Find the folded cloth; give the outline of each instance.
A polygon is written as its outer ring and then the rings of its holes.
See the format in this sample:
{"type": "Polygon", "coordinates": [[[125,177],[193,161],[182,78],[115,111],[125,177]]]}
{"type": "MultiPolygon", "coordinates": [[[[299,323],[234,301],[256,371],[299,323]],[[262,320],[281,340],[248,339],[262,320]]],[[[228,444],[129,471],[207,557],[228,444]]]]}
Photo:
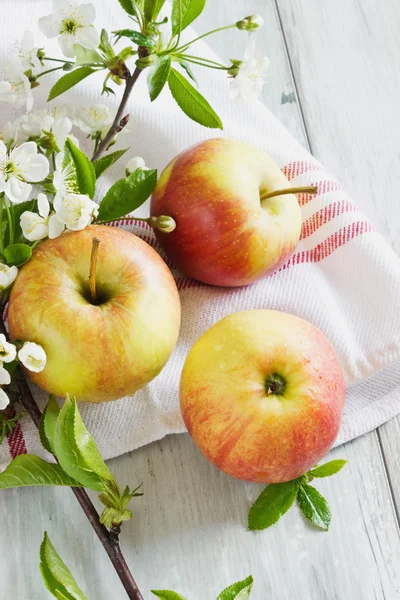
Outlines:
{"type": "MultiPolygon", "coordinates": [[[[373,429],[400,412],[400,314],[398,307],[400,292],[400,260],[335,179],[297,142],[262,104],[236,105],[230,100],[225,72],[198,70],[199,87],[223,120],[225,130],[217,135],[235,138],[252,143],[270,154],[280,166],[292,185],[318,185],[318,195],[298,195],[304,218],[301,239],[294,254],[278,272],[246,288],[226,289],[205,286],[174,271],[182,303],[182,325],[179,342],[168,364],[157,378],[134,396],[101,405],[80,404],[83,417],[106,458],[114,457],[171,433],[184,432],[184,428],[179,409],[178,393],[180,374],[186,354],[198,337],[219,319],[233,312],[253,308],[269,308],[287,311],[309,320],[323,331],[333,344],[344,370],[348,386],[346,408],[337,444],[342,443],[373,429]]],[[[130,156],[142,155],[149,167],[161,170],[178,153],[193,144],[216,135],[215,131],[206,129],[189,120],[179,109],[166,89],[154,104],[149,103],[145,76],[141,76],[128,105],[134,127],[130,137],[119,142],[120,146],[131,145],[130,156]]],[[[50,1],[4,0],[0,56],[5,57],[14,46],[14,37],[21,37],[26,22],[35,23],[39,17],[50,12],[50,1]]],[[[34,425],[26,416],[0,448],[0,464],[4,466],[15,455],[22,452],[43,454],[34,425]]],[[[101,78],[90,77],[61,97],[59,104],[87,105],[98,102],[101,78]]],[[[97,0],[97,25],[106,24],[108,30],[118,29],[124,21],[116,2],[97,0]]],[[[152,231],[133,220],[123,225],[160,251],[152,231]]],[[[99,199],[114,179],[122,175],[124,165],[117,165],[100,182],[99,199]]],[[[44,108],[48,85],[35,90],[35,108],[44,108]]],[[[196,52],[211,59],[215,56],[204,43],[198,42],[196,52]]],[[[32,388],[41,408],[46,403],[46,396],[40,389],[32,388]]],[[[39,44],[56,49],[57,43],[39,39],[39,44]]],[[[138,216],[148,215],[148,204],[138,210],[138,216]]],[[[112,108],[116,110],[117,98],[106,99],[112,108]]]]}

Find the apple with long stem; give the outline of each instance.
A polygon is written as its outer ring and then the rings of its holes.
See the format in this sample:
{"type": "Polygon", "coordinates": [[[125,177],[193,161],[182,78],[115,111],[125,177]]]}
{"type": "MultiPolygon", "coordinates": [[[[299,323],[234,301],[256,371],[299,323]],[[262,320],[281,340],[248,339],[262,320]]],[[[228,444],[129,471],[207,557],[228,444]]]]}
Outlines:
{"type": "Polygon", "coordinates": [[[293,480],[310,470],[330,449],[338,435],[345,399],[345,384],[341,367],[333,349],[325,335],[309,322],[287,313],[268,310],[252,310],[232,314],[218,322],[200,337],[189,352],[182,373],[180,388],[180,405],[185,424],[196,445],[213,464],[233,477],[260,483],[278,483],[293,480]]]}
{"type": "Polygon", "coordinates": [[[249,284],[279,269],[287,260],[293,252],[299,239],[302,221],[300,208],[295,193],[315,193],[316,187],[292,188],[279,167],[267,154],[251,145],[233,139],[210,139],[190,148],[176,157],[163,171],[152,197],[151,216],[169,215],[176,223],[175,231],[169,232],[155,231],[157,238],[167,255],[182,272],[205,283],[218,286],[240,286],[249,284]]]}
{"type": "Polygon", "coordinates": [[[64,397],[68,393],[82,401],[97,402],[108,401],[132,394],[158,375],[171,355],[178,337],[180,322],[180,300],[173,277],[163,261],[151,247],[133,234],[117,228],[95,225],[78,232],[67,232],[55,239],[47,240],[36,248],[30,261],[22,267],[11,294],[9,308],[9,328],[11,339],[34,341],[44,347],[48,362],[42,372],[30,374],[33,381],[49,392],[64,397]]]}

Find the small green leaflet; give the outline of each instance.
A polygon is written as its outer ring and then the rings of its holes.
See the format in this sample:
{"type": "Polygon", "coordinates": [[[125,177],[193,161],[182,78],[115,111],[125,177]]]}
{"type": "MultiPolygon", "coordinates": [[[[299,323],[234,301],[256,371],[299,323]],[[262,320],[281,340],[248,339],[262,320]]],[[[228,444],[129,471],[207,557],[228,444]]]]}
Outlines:
{"type": "Polygon", "coordinates": [[[16,457],[0,475],[0,489],[3,489],[26,486],[68,486],[81,487],[79,483],[65,473],[63,469],[57,464],[47,462],[40,458],[33,455],[25,454],[16,457]]]}
{"type": "Polygon", "coordinates": [[[126,37],[139,46],[148,47],[155,47],[155,40],[141,33],[128,29],[119,30],[112,32],[117,38],[118,41],[122,37],[126,37]]]}
{"type": "Polygon", "coordinates": [[[175,36],[179,31],[179,25],[181,21],[181,31],[190,25],[202,12],[205,6],[206,0],[173,0],[171,17],[172,25],[172,32],[175,36]],[[180,14],[180,4],[181,6],[181,17],[180,14]]]}
{"type": "Polygon", "coordinates": [[[343,459],[337,459],[339,460],[334,460],[324,464],[316,467],[308,472],[308,475],[311,475],[313,477],[321,478],[333,475],[340,471],[344,466],[348,462],[343,459]]]}
{"type": "Polygon", "coordinates": [[[53,454],[55,453],[54,446],[54,439],[56,424],[60,409],[54,396],[50,394],[48,403],[42,415],[39,426],[39,432],[41,443],[47,451],[53,454]]]}
{"type": "Polygon", "coordinates": [[[168,80],[171,68],[171,59],[170,55],[165,55],[160,57],[159,57],[149,70],[147,80],[150,98],[152,102],[158,97],[165,85],[168,80]]]}
{"type": "Polygon", "coordinates": [[[4,251],[4,257],[6,261],[9,266],[20,266],[27,262],[30,258],[32,254],[32,250],[30,246],[26,244],[22,243],[12,244],[6,247],[4,251]]]}
{"type": "Polygon", "coordinates": [[[97,491],[104,491],[104,484],[100,476],[92,470],[82,456],[78,447],[75,432],[75,411],[76,405],[67,397],[58,417],[54,437],[54,444],[55,454],[62,468],[72,477],[78,481],[84,486],[97,491]]]}
{"type": "Polygon", "coordinates": [[[49,539],[47,532],[45,532],[43,541],[40,548],[40,568],[45,585],[51,594],[59,600],[63,599],[70,600],[88,600],[86,596],[80,589],[70,571],[58,554],[49,539]]]}
{"type": "Polygon", "coordinates": [[[144,0],[144,14],[147,22],[155,22],[166,0],[144,0]]]}
{"type": "Polygon", "coordinates": [[[175,592],[170,590],[151,590],[152,594],[153,594],[162,600],[186,600],[186,598],[175,592]]]}
{"type": "Polygon", "coordinates": [[[248,526],[250,530],[261,530],[269,527],[278,521],[281,516],[287,512],[292,505],[296,497],[299,487],[299,481],[296,479],[288,482],[268,485],[259,496],[251,507],[248,516],[248,526]]]}
{"type": "Polygon", "coordinates": [[[179,63],[181,67],[185,70],[188,75],[197,86],[197,81],[193,72],[190,66],[186,61],[180,60],[179,63]]]}
{"type": "Polygon", "coordinates": [[[188,117],[206,127],[223,129],[222,123],[219,117],[206,100],[189,82],[181,73],[171,68],[168,81],[169,87],[172,95],[179,106],[188,117]]]}
{"type": "Polygon", "coordinates": [[[74,44],[73,48],[76,56],[75,66],[91,65],[95,64],[100,65],[104,65],[104,60],[100,54],[94,50],[89,49],[85,48],[79,44],[74,44]]]}
{"type": "Polygon", "coordinates": [[[118,0],[121,6],[127,13],[128,14],[132,16],[136,15],[135,7],[134,9],[135,4],[134,0],[118,0]]]}
{"type": "Polygon", "coordinates": [[[108,32],[104,29],[102,29],[100,38],[100,42],[99,49],[104,53],[108,60],[110,60],[115,57],[115,53],[109,41],[108,32]]]}
{"type": "Polygon", "coordinates": [[[245,579],[229,586],[222,591],[218,596],[216,600],[235,600],[233,599],[242,600],[247,600],[250,596],[253,584],[253,578],[254,577],[250,576],[245,579]]]}
{"type": "Polygon", "coordinates": [[[97,221],[110,221],[120,218],[133,211],[143,204],[153,191],[157,182],[157,170],[147,170],[137,169],[126,178],[118,181],[110,188],[100,203],[97,221]]]}
{"type": "MultiPolygon", "coordinates": [[[[35,205],[35,200],[31,200],[18,204],[14,204],[13,207],[14,231],[14,240],[9,240],[9,243],[19,242],[22,236],[22,230],[20,224],[20,218],[22,214],[26,211],[32,211],[35,205]]],[[[8,223],[4,221],[5,225],[8,223]]]]}
{"type": "Polygon", "coordinates": [[[331,520],[331,515],[329,507],[324,497],[319,493],[317,489],[310,485],[303,483],[298,490],[297,499],[298,503],[303,513],[309,521],[318,527],[324,530],[328,530],[331,520]]]}
{"type": "Polygon", "coordinates": [[[94,197],[96,184],[96,177],[93,165],[87,156],[68,138],[64,145],[67,148],[74,163],[77,179],[77,181],[80,193],[88,196],[92,199],[94,197]]]}
{"type": "Polygon", "coordinates": [[[121,149],[123,150],[118,150],[101,158],[96,161],[92,162],[94,169],[97,180],[102,174],[126,153],[128,149],[121,149]]]}
{"type": "Polygon", "coordinates": [[[68,90],[90,75],[96,71],[90,67],[86,66],[82,66],[68,73],[59,79],[50,91],[48,101],[52,100],[68,90]]]}

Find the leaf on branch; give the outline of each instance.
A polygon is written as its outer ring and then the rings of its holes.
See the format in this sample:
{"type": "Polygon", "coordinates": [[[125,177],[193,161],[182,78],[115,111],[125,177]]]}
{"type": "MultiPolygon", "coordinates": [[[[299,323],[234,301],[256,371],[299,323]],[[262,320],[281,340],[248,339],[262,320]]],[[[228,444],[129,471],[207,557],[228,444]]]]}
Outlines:
{"type": "Polygon", "coordinates": [[[4,251],[4,257],[6,261],[8,266],[20,266],[27,262],[30,258],[32,254],[32,250],[30,246],[21,242],[16,244],[12,244],[6,247],[4,251]]]}
{"type": "Polygon", "coordinates": [[[96,71],[90,67],[86,66],[82,66],[68,73],[59,79],[50,91],[48,101],[52,100],[76,85],[81,81],[96,71]]]}
{"type": "Polygon", "coordinates": [[[179,63],[181,67],[185,70],[188,75],[196,85],[198,84],[197,80],[190,66],[186,61],[182,60],[180,60],[179,63]]]}
{"type": "Polygon", "coordinates": [[[245,579],[229,586],[222,591],[218,596],[216,600],[235,600],[233,599],[242,600],[247,600],[250,596],[253,584],[253,578],[254,577],[250,576],[245,579]]]}
{"type": "Polygon", "coordinates": [[[303,483],[298,490],[297,499],[298,503],[303,513],[308,520],[316,526],[326,531],[328,531],[331,520],[331,515],[329,507],[324,497],[319,493],[317,489],[310,485],[303,483]]]}
{"type": "Polygon", "coordinates": [[[150,98],[152,102],[158,97],[165,85],[168,80],[169,75],[171,68],[171,59],[170,55],[165,55],[158,58],[149,70],[147,80],[150,98]]]}
{"type": "Polygon", "coordinates": [[[27,486],[68,486],[81,487],[79,483],[68,475],[58,464],[47,462],[40,458],[34,455],[25,454],[16,457],[0,475],[0,489],[4,489],[27,486]]]}
{"type": "Polygon", "coordinates": [[[102,524],[109,529],[114,525],[120,525],[122,522],[131,520],[133,514],[131,510],[125,509],[121,511],[113,507],[106,507],[101,514],[99,519],[102,524]]]}
{"type": "Polygon", "coordinates": [[[125,12],[131,16],[136,16],[135,4],[135,0],[118,0],[121,6],[125,11],[125,12]]]}
{"type": "Polygon", "coordinates": [[[82,456],[77,444],[75,430],[75,414],[76,401],[73,402],[67,397],[58,417],[56,427],[54,439],[54,444],[55,454],[62,468],[72,477],[78,481],[84,486],[99,492],[104,491],[104,484],[102,478],[92,470],[82,456]]]}
{"type": "Polygon", "coordinates": [[[39,433],[41,442],[44,448],[50,453],[55,454],[54,443],[54,438],[57,420],[60,410],[56,400],[54,396],[50,394],[48,403],[43,413],[42,414],[39,426],[39,433]]]}
{"type": "Polygon", "coordinates": [[[96,177],[97,179],[110,167],[126,153],[128,149],[123,149],[114,152],[103,157],[92,163],[94,168],[96,177]]]}
{"type": "MultiPolygon", "coordinates": [[[[20,218],[22,214],[26,211],[30,211],[30,212],[34,209],[35,205],[35,200],[30,200],[25,202],[17,204],[14,204],[12,208],[13,212],[14,226],[14,241],[19,242],[23,236],[22,235],[22,229],[20,223],[20,218]]],[[[5,223],[7,221],[2,221],[5,223]]]]}
{"type": "Polygon", "coordinates": [[[157,182],[157,170],[147,170],[137,169],[126,178],[118,181],[112,186],[102,200],[99,206],[98,221],[108,221],[120,218],[133,211],[143,204],[153,191],[157,182]]]}
{"type": "Polygon", "coordinates": [[[206,127],[224,129],[221,120],[204,97],[197,91],[181,73],[171,68],[168,81],[169,87],[172,95],[179,106],[186,115],[193,120],[206,127]]]}
{"type": "Polygon", "coordinates": [[[340,471],[344,466],[348,462],[343,459],[337,459],[339,460],[334,460],[326,463],[320,466],[318,466],[308,472],[308,475],[311,475],[313,477],[321,478],[333,475],[340,471]]]}
{"type": "Polygon", "coordinates": [[[96,174],[93,165],[87,156],[68,138],[65,143],[65,147],[69,152],[75,167],[78,187],[81,194],[87,195],[91,198],[94,198],[96,183],[96,174]]]}
{"type": "Polygon", "coordinates": [[[296,497],[299,487],[299,481],[296,479],[288,482],[268,485],[259,496],[251,507],[248,516],[248,526],[250,530],[261,530],[269,527],[278,521],[282,515],[286,513],[292,505],[296,497]]]}
{"type": "Polygon", "coordinates": [[[97,51],[90,49],[84,47],[79,44],[74,44],[73,48],[76,56],[76,60],[75,65],[77,66],[92,65],[104,65],[104,60],[100,54],[97,51]]]}
{"type": "Polygon", "coordinates": [[[155,47],[155,40],[150,37],[136,31],[128,29],[119,30],[112,32],[116,36],[118,41],[122,37],[126,37],[139,46],[150,47],[155,47]]]}
{"type": "Polygon", "coordinates": [[[155,22],[166,0],[144,0],[144,11],[145,19],[149,22],[155,22]]]}
{"type": "Polygon", "coordinates": [[[102,29],[100,38],[100,42],[99,49],[104,53],[108,60],[110,60],[115,57],[115,54],[114,50],[109,41],[109,37],[107,31],[104,29],[102,29]]]}
{"type": "Polygon", "coordinates": [[[172,32],[175,36],[179,31],[180,23],[181,25],[181,32],[192,23],[202,12],[206,4],[206,0],[173,0],[171,17],[172,25],[172,32]],[[181,6],[181,16],[180,13],[180,4],[181,6]]]}
{"type": "Polygon", "coordinates": [[[153,594],[162,600],[186,600],[186,598],[175,592],[170,590],[151,590],[152,594],[153,594]]]}
{"type": "Polygon", "coordinates": [[[59,600],[88,600],[86,596],[81,590],[68,568],[60,557],[49,539],[47,532],[45,532],[43,541],[40,548],[40,568],[45,585],[51,594],[59,600]]]}

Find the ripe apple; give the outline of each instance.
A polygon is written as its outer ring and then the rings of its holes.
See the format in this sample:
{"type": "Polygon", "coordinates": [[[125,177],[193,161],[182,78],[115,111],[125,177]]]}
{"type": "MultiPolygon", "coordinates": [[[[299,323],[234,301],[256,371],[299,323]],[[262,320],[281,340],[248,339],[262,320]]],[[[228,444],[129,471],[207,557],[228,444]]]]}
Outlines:
{"type": "Polygon", "coordinates": [[[169,258],[184,273],[205,283],[220,286],[240,286],[249,284],[279,269],[293,252],[299,239],[301,227],[301,212],[295,195],[290,193],[265,199],[260,198],[271,192],[289,188],[290,184],[277,164],[264,152],[248,144],[231,139],[210,139],[190,148],[176,157],[164,170],[152,197],[151,216],[169,215],[176,221],[176,228],[172,233],[155,232],[158,240],[169,258]]]}
{"type": "Polygon", "coordinates": [[[131,233],[108,226],[91,226],[79,232],[67,232],[52,240],[47,240],[36,248],[30,261],[22,267],[11,293],[9,309],[9,327],[11,339],[28,340],[42,345],[47,355],[47,365],[41,373],[30,373],[32,380],[47,391],[58,396],[73,395],[80,401],[97,402],[114,400],[132,394],[158,375],[170,356],[177,341],[180,323],[180,301],[173,277],[163,261],[149,245],[131,233]],[[89,286],[89,277],[93,237],[100,239],[96,271],[96,299],[92,301],[89,286]]]}
{"type": "Polygon", "coordinates": [[[253,482],[274,483],[289,481],[303,474],[317,463],[330,449],[338,433],[345,400],[345,383],[339,362],[329,342],[322,332],[308,322],[290,314],[269,310],[251,310],[232,314],[216,323],[194,344],[187,357],[182,374],[180,388],[180,405],[185,424],[196,445],[213,464],[233,477],[253,482]]]}

